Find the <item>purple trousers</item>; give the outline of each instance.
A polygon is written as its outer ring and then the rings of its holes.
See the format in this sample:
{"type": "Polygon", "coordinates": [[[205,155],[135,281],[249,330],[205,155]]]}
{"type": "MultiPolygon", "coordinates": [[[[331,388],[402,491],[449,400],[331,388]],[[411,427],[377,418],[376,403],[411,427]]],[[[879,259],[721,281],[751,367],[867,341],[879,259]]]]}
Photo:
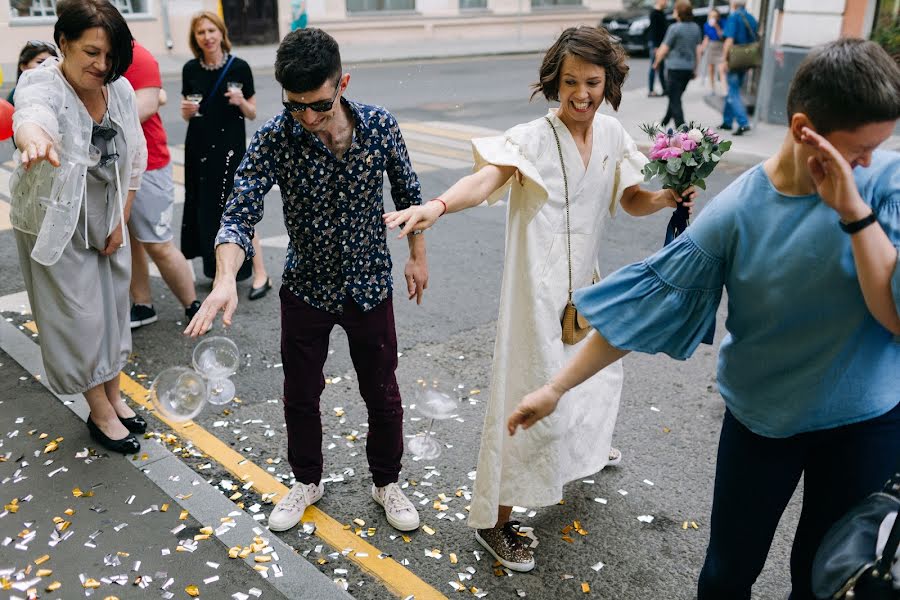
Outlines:
{"type": "Polygon", "coordinates": [[[369,428],[366,444],[367,457],[374,484],[380,487],[398,481],[403,451],[402,419],[403,411],[395,373],[397,365],[397,342],[391,298],[366,313],[350,297],[345,301],[342,314],[337,315],[312,307],[283,286],[280,290],[282,335],[281,350],[284,373],[284,410],[288,440],[288,459],[296,480],[302,483],[318,483],[322,477],[323,467],[320,397],[325,385],[323,367],[327,357],[330,333],[335,325],[341,326],[347,334],[351,358],[356,371],[360,393],[367,407],[369,428]]]}

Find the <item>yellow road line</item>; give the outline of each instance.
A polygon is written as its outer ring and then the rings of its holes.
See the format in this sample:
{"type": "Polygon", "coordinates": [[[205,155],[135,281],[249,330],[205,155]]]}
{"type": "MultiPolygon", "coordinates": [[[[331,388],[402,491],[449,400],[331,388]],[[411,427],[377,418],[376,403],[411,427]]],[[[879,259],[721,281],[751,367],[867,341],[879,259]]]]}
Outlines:
{"type": "MultiPolygon", "coordinates": [[[[444,595],[391,558],[377,558],[381,551],[353,533],[342,524],[314,506],[309,506],[303,516],[303,522],[313,522],[316,526],[316,535],[336,550],[352,549],[347,557],[372,576],[378,579],[393,593],[399,597],[413,595],[418,600],[435,599],[447,599],[444,595]],[[358,552],[368,556],[359,557],[358,552]]],[[[192,421],[176,422],[169,420],[155,410],[149,398],[149,390],[123,372],[120,376],[120,387],[122,392],[136,403],[153,412],[156,417],[172,429],[184,440],[192,442],[195,447],[214,460],[243,482],[252,482],[252,488],[261,494],[275,494],[273,501],[288,492],[288,488],[259,466],[248,460],[201,426],[192,421]]],[[[38,329],[32,320],[23,325],[35,334],[38,329]]]]}

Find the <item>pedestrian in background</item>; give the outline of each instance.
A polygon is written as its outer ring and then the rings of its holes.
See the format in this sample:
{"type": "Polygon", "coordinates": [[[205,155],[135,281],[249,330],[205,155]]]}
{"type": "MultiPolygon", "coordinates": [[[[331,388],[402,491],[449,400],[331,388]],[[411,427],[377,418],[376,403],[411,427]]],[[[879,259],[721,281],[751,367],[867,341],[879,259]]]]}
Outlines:
{"type": "Polygon", "coordinates": [[[468,524],[476,530],[475,539],[508,569],[525,572],[535,568],[534,556],[510,519],[512,506],[545,507],[560,502],[565,484],[621,462],[621,453],[611,446],[623,381],[622,365],[617,363],[590,381],[551,425],[511,441],[505,434],[505,420],[524,394],[573,356],[582,344],[564,343],[561,321],[573,288],[587,286],[598,274],[603,229],[620,206],[630,214],[641,217],[678,204],[671,189],[652,192],[641,188],[643,166],[647,161],[618,120],[598,112],[604,101],[616,111],[622,98],[622,85],[629,69],[625,53],[604,29],[586,26],[566,29],[543,58],[534,92],[560,104],[545,117],[512,128],[496,137],[473,139],[476,173],[465,177],[429,203],[384,215],[390,229],[402,225],[401,236],[431,227],[443,215],[509,197],[502,289],[493,360],[491,391],[482,434],[474,492],[468,524]]]}
{"type": "Polygon", "coordinates": [[[147,49],[135,42],[132,63],[124,75],[135,90],[137,107],[147,145],[147,168],[143,176],[141,189],[136,192],[129,222],[132,263],[130,325],[133,329],[155,322],[158,317],[152,302],[147,256],[153,260],[166,284],[184,308],[186,320],[190,320],[199,308],[190,265],[173,242],[172,221],[174,202],[174,184],[166,133],[159,115],[162,97],[161,77],[157,61],[147,49]]]}
{"type": "MultiPolygon", "coordinates": [[[[58,57],[57,49],[53,44],[37,40],[32,40],[27,42],[21,51],[18,59],[16,81],[17,83],[23,72],[37,67],[50,57],[58,57]]],[[[14,105],[14,96],[16,88],[14,84],[7,97],[7,101],[14,105]]]]}
{"type": "MultiPolygon", "coordinates": [[[[246,119],[256,119],[256,102],[253,76],[249,66],[244,60],[230,54],[231,44],[225,24],[217,14],[206,11],[194,14],[190,25],[189,44],[195,57],[183,66],[181,114],[188,124],[185,146],[185,200],[181,234],[181,249],[186,258],[202,257],[204,276],[214,280],[216,273],[215,240],[227,196],[231,190],[235,173],[246,149],[246,119]]],[[[255,254],[252,263],[252,283],[248,298],[254,300],[264,297],[272,286],[265,267],[261,243],[254,237],[255,254]]],[[[251,264],[247,263],[237,274],[238,281],[251,276],[251,264]]]]}
{"type": "Polygon", "coordinates": [[[657,97],[666,95],[667,91],[665,67],[664,61],[657,66],[653,63],[656,51],[662,43],[669,25],[665,10],[669,0],[656,0],[656,4],[649,14],[648,39],[648,51],[650,62],[650,67],[648,73],[648,97],[657,97]],[[658,74],[662,93],[656,93],[654,89],[657,74],[658,74]]]}
{"type": "Polygon", "coordinates": [[[667,73],[667,87],[668,104],[666,114],[660,122],[664,128],[672,119],[677,127],[685,122],[681,98],[689,82],[696,77],[701,55],[702,30],[693,20],[692,4],[687,0],[677,0],[674,9],[676,21],[667,31],[665,38],[656,53],[653,66],[658,67],[665,61],[667,73]]]}
{"type": "Polygon", "coordinates": [[[843,39],[812,50],[796,71],[787,96],[789,127],[778,153],[736,179],[709,204],[682,236],[647,260],[622,268],[595,286],[577,292],[575,302],[596,329],[578,355],[537,390],[525,396],[508,421],[510,435],[522,424],[526,429],[570,400],[567,391],[631,351],[666,354],[682,361],[692,355],[714,321],[724,290],[728,297],[727,334],[719,350],[718,387],[725,403],[717,460],[708,549],[698,584],[698,600],[747,599],[764,565],[781,515],[803,477],[802,508],[790,555],[791,600],[814,600],[811,577],[813,558],[828,528],[865,497],[881,488],[895,470],[900,450],[900,409],[897,380],[900,369],[900,153],[876,150],[894,131],[900,112],[900,68],[880,46],[870,41],[843,39]]]}
{"type": "MultiPolygon", "coordinates": [[[[331,331],[338,325],[345,330],[362,398],[368,411],[367,459],[372,476],[371,496],[383,509],[387,522],[402,532],[419,528],[419,513],[398,484],[404,447],[402,401],[395,373],[397,366],[397,340],[393,307],[393,279],[384,223],[384,173],[388,174],[393,202],[399,209],[421,202],[420,185],[395,117],[383,108],[351,101],[344,97],[351,75],[343,72],[338,43],[322,29],[310,28],[288,33],[276,53],[275,76],[283,91],[284,110],[258,129],[240,166],[216,241],[219,269],[213,289],[184,333],[194,336],[207,332],[221,309],[228,326],[238,302],[233,275],[254,248],[250,241],[263,213],[264,198],[275,183],[281,188],[285,226],[290,240],[285,261],[281,298],[281,350],[284,369],[284,412],[287,431],[287,455],[296,482],[269,515],[268,526],[272,531],[285,531],[298,525],[306,508],[324,495],[320,399],[326,383],[323,374],[331,331]]],[[[409,238],[409,259],[404,270],[409,298],[421,302],[428,280],[424,235],[409,238]]]]}
{"type": "MultiPolygon", "coordinates": [[[[730,13],[723,30],[724,41],[723,50],[724,59],[727,67],[728,56],[731,48],[735,45],[751,43],[758,39],[758,24],[756,20],[746,9],[746,0],[732,0],[730,13]]],[[[747,71],[746,69],[734,70],[729,68],[727,74],[727,85],[728,89],[723,112],[723,122],[718,129],[730,131],[735,120],[738,126],[734,131],[732,135],[740,136],[750,131],[749,118],[741,95],[741,91],[747,71]]]]}
{"type": "Polygon", "coordinates": [[[723,31],[719,12],[714,8],[709,11],[707,20],[703,26],[703,42],[701,48],[701,52],[705,57],[708,74],[710,90],[710,95],[716,95],[716,78],[718,77],[723,89],[727,94],[727,70],[724,60],[724,54],[723,50],[724,42],[723,31]]]}
{"type": "Polygon", "coordinates": [[[292,16],[291,31],[293,31],[306,28],[308,20],[306,9],[306,0],[291,0],[291,12],[292,16]]]}
{"type": "Polygon", "coordinates": [[[24,72],[16,91],[15,140],[22,155],[9,185],[12,198],[10,220],[14,227],[20,266],[32,310],[41,338],[40,348],[49,386],[58,394],[83,394],[90,409],[87,425],[91,437],[108,451],[136,453],[141,447],[134,434],[145,432],[146,422],[125,403],[120,394],[119,377],[132,349],[129,316],[130,248],[125,245],[130,208],[146,164],[146,147],[132,87],[122,76],[132,60],[132,35],[122,15],[106,0],[61,0],[58,4],[54,38],[63,59],[48,58],[43,67],[24,72]]]}

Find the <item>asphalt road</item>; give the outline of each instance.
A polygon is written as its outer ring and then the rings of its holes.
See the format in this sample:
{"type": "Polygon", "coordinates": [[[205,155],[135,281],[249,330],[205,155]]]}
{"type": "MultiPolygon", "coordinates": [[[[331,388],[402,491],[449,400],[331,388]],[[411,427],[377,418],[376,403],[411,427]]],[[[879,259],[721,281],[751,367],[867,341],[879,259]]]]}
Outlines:
{"type": "MultiPolygon", "coordinates": [[[[408,301],[401,289],[394,298],[400,353],[398,376],[406,405],[416,404],[418,381],[435,381],[462,399],[457,417],[436,425],[437,437],[446,444],[442,457],[427,463],[406,458],[401,478],[414,481],[422,522],[437,531],[433,537],[417,531],[408,544],[394,534],[371,499],[363,440],[366,419],[342,330],[335,330],[324,375],[332,380],[322,397],[326,473],[343,482],[328,483],[319,507],[344,524],[358,517],[380,528],[370,542],[398,560],[408,559],[408,569],[448,596],[467,566],[476,569],[472,578],[461,583],[489,592],[489,598],[567,598],[582,595],[582,582],[589,582],[594,597],[624,599],[692,599],[707,541],[716,448],[723,408],[715,383],[716,348],[723,336],[724,302],[714,348],[703,346],[690,361],[677,362],[661,356],[628,356],[625,360],[626,381],[614,443],[625,454],[622,465],[566,487],[565,504],[516,515],[539,539],[536,570],[528,574],[496,577],[487,558],[476,559],[473,532],[453,516],[439,519],[432,503],[440,492],[452,498],[449,514],[465,513],[466,500],[453,495],[460,489],[471,490],[484,406],[487,397],[504,248],[504,209],[479,207],[445,219],[427,236],[430,282],[422,306],[408,301]],[[588,534],[563,542],[561,529],[578,519],[588,534]],[[459,557],[458,565],[447,560],[451,552],[459,557]],[[427,555],[438,548],[442,558],[427,555]],[[651,524],[637,520],[652,515],[651,524]]],[[[350,99],[387,106],[402,123],[436,121],[502,130],[543,114],[548,106],[541,98],[529,103],[530,84],[537,79],[538,56],[438,61],[423,64],[351,65],[350,99]]],[[[280,397],[279,308],[277,293],[257,302],[242,301],[228,335],[238,343],[244,358],[240,371],[233,378],[242,403],[229,406],[230,414],[208,408],[196,421],[252,460],[289,479],[280,397]]],[[[160,279],[153,279],[154,299],[161,321],[135,332],[132,374],[151,377],[167,366],[189,364],[193,342],[180,336],[184,314],[160,279]]],[[[636,219],[620,213],[607,230],[601,258],[605,273],[650,254],[661,245],[668,214],[636,219]]],[[[753,598],[775,599],[787,596],[789,543],[797,518],[796,497],[782,522],[753,598]]],[[[11,231],[0,232],[0,292],[4,295],[23,290],[11,231]]],[[[255,73],[260,120],[280,109],[279,89],[270,71],[255,73]]],[[[423,195],[432,198],[469,171],[465,167],[422,171],[423,195]]],[[[386,598],[386,589],[350,564],[339,565],[349,570],[350,593],[361,598],[386,598]]],[[[259,233],[265,240],[284,235],[278,193],[270,194],[259,233]]],[[[701,206],[747,167],[725,162],[710,179],[701,206]]],[[[162,112],[172,146],[183,142],[185,128],[172,101],[162,112]]],[[[277,286],[284,257],[284,249],[267,244],[264,258],[277,286]]],[[[401,281],[407,242],[391,241],[396,281],[401,281]]],[[[635,58],[628,89],[643,85],[647,61],[635,58]]],[[[414,409],[406,412],[406,434],[425,428],[414,409]]],[[[281,537],[303,552],[315,545],[288,531],[281,537]]],[[[201,474],[214,482],[230,476],[214,464],[201,474]]],[[[166,79],[169,98],[179,98],[180,81],[166,79]]],[[[197,285],[201,298],[209,291],[209,282],[200,275],[197,285]]],[[[330,575],[334,563],[320,567],[330,575]]]]}

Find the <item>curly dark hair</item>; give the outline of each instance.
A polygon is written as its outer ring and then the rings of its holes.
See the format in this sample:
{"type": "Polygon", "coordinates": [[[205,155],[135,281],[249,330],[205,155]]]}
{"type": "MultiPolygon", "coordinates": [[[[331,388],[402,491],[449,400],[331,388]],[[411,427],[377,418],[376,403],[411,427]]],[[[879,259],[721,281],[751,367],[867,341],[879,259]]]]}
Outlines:
{"type": "Polygon", "coordinates": [[[548,101],[558,101],[559,84],[563,62],[567,56],[575,56],[587,62],[604,68],[606,76],[605,82],[604,97],[614,110],[618,109],[622,96],[622,87],[629,70],[626,53],[620,44],[613,39],[605,29],[589,26],[579,26],[566,29],[544,56],[539,72],[540,80],[532,85],[532,98],[541,92],[548,101]]]}
{"type": "Polygon", "coordinates": [[[69,42],[77,41],[87,29],[101,27],[107,33],[111,49],[110,54],[111,66],[105,78],[105,83],[110,83],[123,75],[133,61],[133,37],[125,20],[117,9],[107,0],[60,0],[57,4],[57,19],[54,29],[54,41],[58,47],[63,36],[69,42]]]}
{"type": "Polygon", "coordinates": [[[844,38],[813,49],[798,67],[790,84],[787,101],[788,121],[796,113],[803,113],[810,119],[819,134],[824,135],[839,130],[852,130],[867,124],[900,119],[900,67],[882,47],[872,41],[850,38],[844,38]]]}
{"type": "Polygon", "coordinates": [[[307,28],[294,31],[286,35],[277,49],[275,65],[275,77],[284,89],[294,94],[316,90],[328,81],[337,81],[343,73],[338,43],[326,32],[317,28],[307,28]]]}

